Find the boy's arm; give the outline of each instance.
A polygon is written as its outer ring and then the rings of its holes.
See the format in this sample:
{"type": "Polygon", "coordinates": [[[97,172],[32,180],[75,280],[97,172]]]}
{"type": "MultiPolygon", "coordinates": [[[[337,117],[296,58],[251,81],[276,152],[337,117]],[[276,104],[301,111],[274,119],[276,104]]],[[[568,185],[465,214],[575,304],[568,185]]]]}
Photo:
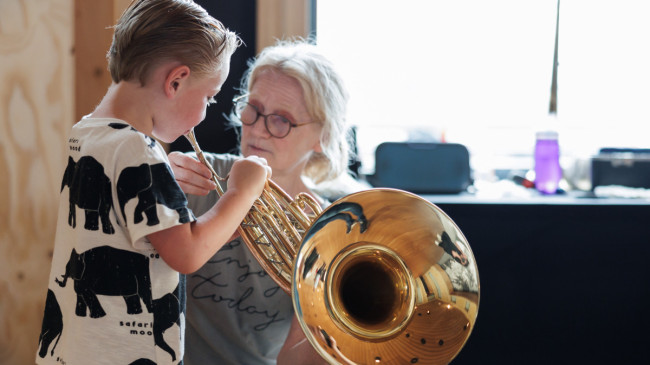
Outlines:
{"type": "Polygon", "coordinates": [[[270,167],[266,166],[266,161],[257,157],[251,157],[237,161],[233,166],[228,182],[228,189],[212,208],[194,222],[175,226],[148,235],[148,239],[166,263],[173,269],[184,274],[195,272],[213,256],[232,236],[252,206],[255,200],[260,196],[267,178],[270,177],[270,167]]]}

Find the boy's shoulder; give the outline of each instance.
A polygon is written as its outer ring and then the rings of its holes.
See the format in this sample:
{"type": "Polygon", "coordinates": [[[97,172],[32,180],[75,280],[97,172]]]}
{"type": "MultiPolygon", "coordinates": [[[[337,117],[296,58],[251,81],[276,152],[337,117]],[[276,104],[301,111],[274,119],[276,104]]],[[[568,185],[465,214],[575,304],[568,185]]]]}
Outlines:
{"type": "Polygon", "coordinates": [[[138,131],[126,122],[118,119],[104,118],[84,118],[73,126],[72,132],[68,142],[71,151],[77,151],[81,154],[95,156],[98,160],[115,159],[122,160],[145,159],[164,160],[164,148],[153,138],[143,133],[138,131]]]}
{"type": "Polygon", "coordinates": [[[73,126],[73,130],[75,130],[79,133],[107,140],[114,140],[119,143],[127,143],[135,141],[140,141],[152,147],[157,143],[155,139],[137,130],[125,121],[119,119],[109,118],[89,118],[85,117],[73,126]]]}
{"type": "Polygon", "coordinates": [[[105,129],[114,132],[123,131],[138,132],[130,124],[123,120],[115,118],[105,118],[103,117],[97,118],[85,116],[73,126],[73,130],[97,132],[98,130],[105,129]]]}

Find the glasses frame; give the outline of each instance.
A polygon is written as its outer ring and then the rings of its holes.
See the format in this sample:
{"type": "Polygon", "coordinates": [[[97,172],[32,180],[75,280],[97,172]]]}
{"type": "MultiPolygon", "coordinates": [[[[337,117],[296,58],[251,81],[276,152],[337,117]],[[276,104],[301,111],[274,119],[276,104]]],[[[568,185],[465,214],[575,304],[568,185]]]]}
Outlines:
{"type": "MultiPolygon", "coordinates": [[[[299,124],[293,122],[287,118],[277,114],[272,113],[270,114],[264,114],[260,112],[258,108],[254,105],[248,102],[248,94],[232,99],[234,111],[232,112],[243,125],[252,126],[257,123],[261,116],[264,120],[264,124],[265,128],[270,135],[275,138],[281,139],[286,137],[291,132],[292,128],[295,128],[314,123],[316,123],[315,121],[299,124]],[[278,136],[272,133],[268,125],[268,117],[271,116],[278,117],[287,122],[289,126],[287,133],[281,136],[278,136]],[[246,123],[242,121],[241,116],[240,110],[238,110],[237,105],[240,103],[244,103],[254,109],[257,115],[255,119],[252,123],[246,123]]],[[[245,108],[241,108],[242,111],[245,108]]]]}

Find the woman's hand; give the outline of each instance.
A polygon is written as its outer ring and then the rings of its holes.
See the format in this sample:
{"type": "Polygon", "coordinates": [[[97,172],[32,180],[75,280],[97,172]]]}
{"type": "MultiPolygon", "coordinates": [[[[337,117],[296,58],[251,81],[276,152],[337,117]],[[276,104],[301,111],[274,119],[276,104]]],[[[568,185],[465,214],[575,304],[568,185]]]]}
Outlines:
{"type": "Polygon", "coordinates": [[[308,340],[303,331],[296,316],[294,314],[288,335],[283,346],[278,355],[277,360],[277,365],[292,364],[321,364],[326,365],[327,363],[318,353],[308,340]]]}
{"type": "Polygon", "coordinates": [[[216,188],[216,184],[211,180],[211,172],[209,168],[189,155],[179,152],[171,152],[168,156],[172,170],[178,183],[183,191],[187,194],[200,195],[204,196],[216,188]]]}

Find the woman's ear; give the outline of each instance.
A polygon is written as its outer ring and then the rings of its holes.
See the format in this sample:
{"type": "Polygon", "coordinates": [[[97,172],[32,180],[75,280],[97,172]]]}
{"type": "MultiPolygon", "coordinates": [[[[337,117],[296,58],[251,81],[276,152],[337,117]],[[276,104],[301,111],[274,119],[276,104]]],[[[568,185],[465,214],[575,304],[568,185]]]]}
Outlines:
{"type": "Polygon", "coordinates": [[[313,147],[313,151],[317,153],[322,153],[323,149],[322,148],[321,142],[322,141],[318,140],[313,147]]]}
{"type": "Polygon", "coordinates": [[[190,74],[190,70],[188,66],[184,65],[180,65],[175,67],[170,70],[166,77],[164,86],[165,94],[169,97],[175,96],[179,89],[189,78],[190,74]]]}

